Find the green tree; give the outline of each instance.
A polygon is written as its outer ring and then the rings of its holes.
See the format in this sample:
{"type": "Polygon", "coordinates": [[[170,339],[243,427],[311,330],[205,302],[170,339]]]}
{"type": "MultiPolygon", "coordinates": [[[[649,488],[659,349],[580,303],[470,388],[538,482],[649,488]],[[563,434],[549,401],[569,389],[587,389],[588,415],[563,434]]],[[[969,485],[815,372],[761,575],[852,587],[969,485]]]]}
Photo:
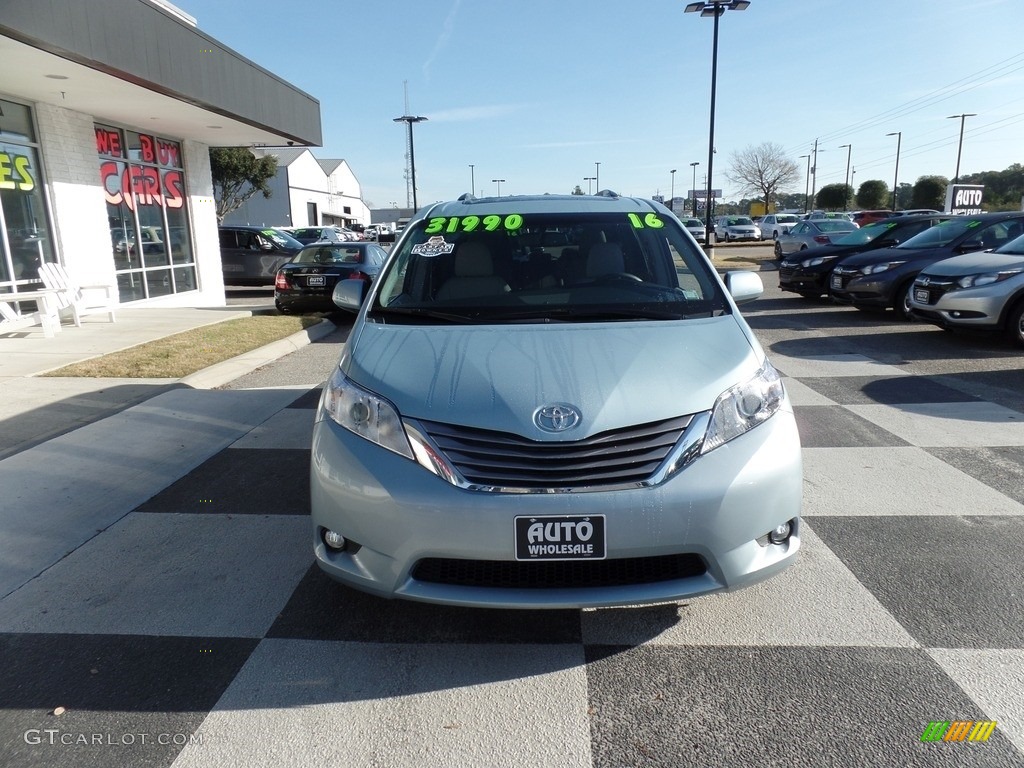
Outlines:
{"type": "Polygon", "coordinates": [[[573,195],[583,195],[585,194],[581,188],[581,186],[577,184],[570,194],[573,195]]]}
{"type": "Polygon", "coordinates": [[[868,180],[861,184],[856,194],[855,200],[857,206],[861,209],[882,209],[891,207],[891,198],[890,191],[886,183],[880,180],[868,180]]]}
{"type": "Polygon", "coordinates": [[[823,186],[817,193],[815,199],[815,204],[817,208],[832,210],[846,209],[852,194],[852,189],[850,185],[837,183],[823,186]]]}
{"type": "Polygon", "coordinates": [[[258,192],[262,193],[265,199],[272,197],[272,190],[267,183],[277,174],[277,160],[275,156],[268,155],[258,159],[248,148],[242,147],[232,148],[210,148],[211,170],[218,223],[222,222],[225,217],[258,192]]]}
{"type": "Polygon", "coordinates": [[[919,177],[913,188],[910,208],[929,208],[937,210],[943,210],[945,202],[945,195],[949,181],[945,176],[930,175],[919,177]]]}
{"type": "Polygon", "coordinates": [[[765,206],[765,210],[771,210],[771,203],[781,187],[795,181],[800,176],[797,164],[786,156],[782,147],[769,141],[754,147],[748,147],[732,155],[731,159],[732,167],[726,174],[729,180],[740,186],[741,193],[751,192],[760,194],[765,206]]]}

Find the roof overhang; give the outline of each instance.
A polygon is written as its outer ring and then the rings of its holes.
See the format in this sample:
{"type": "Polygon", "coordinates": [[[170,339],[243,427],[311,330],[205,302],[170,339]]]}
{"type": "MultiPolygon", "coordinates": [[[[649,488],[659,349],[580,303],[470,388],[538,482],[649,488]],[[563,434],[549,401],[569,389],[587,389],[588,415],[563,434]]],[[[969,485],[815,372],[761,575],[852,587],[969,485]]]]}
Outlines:
{"type": "Polygon", "coordinates": [[[322,142],[319,101],[251,62],[164,9],[141,0],[50,0],[45,15],[34,0],[7,0],[0,23],[0,93],[22,100],[52,104],[94,116],[96,120],[128,125],[170,137],[196,140],[213,146],[282,145],[320,146],[322,142]]]}

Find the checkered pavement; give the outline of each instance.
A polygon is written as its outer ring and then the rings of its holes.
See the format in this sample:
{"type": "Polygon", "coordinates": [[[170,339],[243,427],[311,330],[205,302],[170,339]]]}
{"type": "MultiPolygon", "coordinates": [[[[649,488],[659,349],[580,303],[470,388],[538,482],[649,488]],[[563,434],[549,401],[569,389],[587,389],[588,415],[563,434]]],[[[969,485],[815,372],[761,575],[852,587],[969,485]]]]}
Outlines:
{"type": "Polygon", "coordinates": [[[791,393],[805,448],[804,545],[799,563],[775,579],[738,593],[709,596],[677,605],[585,611],[491,611],[385,601],[334,584],[313,567],[308,514],[309,437],[318,388],[302,386],[214,392],[174,391],[0,462],[0,477],[23,537],[3,543],[0,596],[0,766],[635,766],[1023,766],[1024,754],[1024,413],[968,394],[936,377],[916,377],[862,355],[772,355],[791,393]],[[923,743],[918,739],[930,720],[995,720],[999,725],[986,743],[923,743]],[[61,461],[58,480],[44,472],[61,461]]]}

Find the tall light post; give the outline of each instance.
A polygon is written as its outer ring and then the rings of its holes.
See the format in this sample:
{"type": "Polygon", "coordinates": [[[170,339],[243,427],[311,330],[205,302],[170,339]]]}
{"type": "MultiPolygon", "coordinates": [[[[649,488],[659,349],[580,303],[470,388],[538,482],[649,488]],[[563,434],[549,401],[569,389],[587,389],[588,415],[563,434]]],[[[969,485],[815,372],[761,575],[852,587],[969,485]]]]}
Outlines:
{"type": "Polygon", "coordinates": [[[593,190],[592,189],[591,182],[595,181],[597,177],[584,177],[583,181],[584,180],[588,182],[588,195],[591,195],[593,190]]]}
{"type": "Polygon", "coordinates": [[[807,214],[809,207],[809,190],[810,168],[810,164],[811,154],[798,156],[802,159],[807,158],[807,168],[805,178],[805,198],[804,213],[807,214]]]}
{"type": "Polygon", "coordinates": [[[713,35],[712,68],[709,137],[707,178],[706,218],[705,247],[710,248],[711,240],[712,183],[713,173],[714,139],[718,47],[719,25],[719,17],[727,10],[743,11],[750,5],[750,0],[707,0],[700,2],[692,2],[686,5],[684,9],[685,13],[700,12],[701,17],[711,16],[714,20],[713,35]]]}
{"type": "Polygon", "coordinates": [[[499,197],[501,196],[500,189],[500,184],[505,182],[507,180],[503,179],[492,179],[492,182],[497,184],[497,196],[499,197]]]}
{"type": "Polygon", "coordinates": [[[978,115],[975,113],[962,113],[964,114],[948,116],[947,119],[955,119],[959,118],[961,122],[958,147],[956,167],[955,175],[953,181],[954,184],[958,183],[964,128],[964,122],[966,117],[978,115]]]}
{"type": "Polygon", "coordinates": [[[600,191],[599,174],[599,170],[600,162],[595,162],[595,185],[598,192],[600,191]]]}
{"type": "Polygon", "coordinates": [[[672,169],[670,172],[671,176],[670,199],[669,209],[674,212],[674,186],[676,169],[672,169]]]}
{"type": "Polygon", "coordinates": [[[886,136],[891,136],[895,135],[898,137],[896,155],[892,203],[892,211],[895,212],[897,207],[898,175],[898,169],[902,131],[887,133],[886,136]]]}
{"type": "Polygon", "coordinates": [[[428,117],[405,115],[401,117],[394,118],[394,122],[404,122],[407,126],[407,139],[409,154],[412,194],[413,211],[415,212],[418,208],[416,184],[414,152],[413,135],[413,123],[427,121],[428,117]]]}
{"type": "Polygon", "coordinates": [[[696,191],[696,168],[701,163],[697,162],[693,162],[689,164],[692,169],[692,183],[691,192],[693,216],[696,219],[698,213],[697,208],[697,202],[695,193],[696,191]]]}
{"type": "Polygon", "coordinates": [[[475,196],[475,177],[474,164],[469,164],[471,171],[471,183],[470,194],[475,196]]]}
{"type": "Polygon", "coordinates": [[[848,148],[848,153],[846,175],[844,185],[844,211],[848,210],[850,183],[849,181],[850,177],[850,162],[852,150],[852,146],[850,143],[845,145],[840,145],[839,148],[848,148]]]}
{"type": "Polygon", "coordinates": [[[818,149],[818,139],[816,139],[812,153],[813,157],[813,161],[811,165],[811,181],[810,202],[812,208],[816,191],[817,159],[818,151],[826,151],[818,149]]]}

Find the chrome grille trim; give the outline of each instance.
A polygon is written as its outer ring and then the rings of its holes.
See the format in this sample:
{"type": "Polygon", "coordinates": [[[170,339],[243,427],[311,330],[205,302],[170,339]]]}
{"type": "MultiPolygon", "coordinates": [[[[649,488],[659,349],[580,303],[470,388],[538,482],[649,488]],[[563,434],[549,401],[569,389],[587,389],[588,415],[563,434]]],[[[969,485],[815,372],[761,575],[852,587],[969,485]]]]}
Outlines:
{"type": "Polygon", "coordinates": [[[610,431],[577,441],[535,441],[514,434],[426,421],[404,420],[410,439],[426,448],[426,453],[436,455],[427,468],[458,487],[471,491],[503,493],[550,493],[595,492],[656,486],[698,457],[710,419],[709,411],[610,431]]]}

